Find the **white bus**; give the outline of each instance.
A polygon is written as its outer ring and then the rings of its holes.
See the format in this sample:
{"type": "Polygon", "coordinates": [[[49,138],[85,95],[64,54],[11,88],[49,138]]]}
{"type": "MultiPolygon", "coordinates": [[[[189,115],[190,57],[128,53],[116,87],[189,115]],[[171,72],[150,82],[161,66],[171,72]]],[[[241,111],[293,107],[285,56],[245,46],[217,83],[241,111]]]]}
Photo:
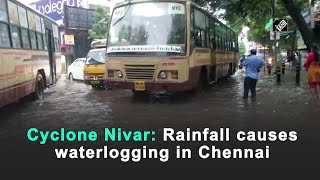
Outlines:
{"type": "Polygon", "coordinates": [[[0,107],[2,107],[16,101],[25,96],[30,95],[38,99],[42,99],[44,96],[44,89],[55,83],[60,78],[61,70],[61,56],[59,44],[59,32],[57,24],[52,20],[29,7],[15,0],[0,0],[0,107]]]}

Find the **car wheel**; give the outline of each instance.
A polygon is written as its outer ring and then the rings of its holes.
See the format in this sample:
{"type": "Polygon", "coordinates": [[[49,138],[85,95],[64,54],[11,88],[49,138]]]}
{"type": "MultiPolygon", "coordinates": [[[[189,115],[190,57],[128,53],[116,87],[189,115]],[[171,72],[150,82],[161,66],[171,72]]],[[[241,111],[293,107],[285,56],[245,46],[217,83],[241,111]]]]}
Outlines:
{"type": "Polygon", "coordinates": [[[74,80],[73,75],[71,72],[69,75],[69,80],[72,81],[74,80]]]}

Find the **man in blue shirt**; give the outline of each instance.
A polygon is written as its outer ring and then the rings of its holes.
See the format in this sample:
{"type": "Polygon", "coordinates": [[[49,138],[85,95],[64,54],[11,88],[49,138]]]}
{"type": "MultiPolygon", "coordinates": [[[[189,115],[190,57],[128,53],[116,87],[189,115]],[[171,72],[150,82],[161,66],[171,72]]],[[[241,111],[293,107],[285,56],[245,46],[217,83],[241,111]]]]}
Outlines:
{"type": "Polygon", "coordinates": [[[252,99],[253,98],[255,98],[256,94],[256,85],[259,78],[259,73],[261,68],[265,65],[265,61],[259,57],[256,56],[256,51],[257,50],[253,49],[250,51],[250,55],[244,62],[243,60],[242,66],[244,66],[246,71],[245,73],[244,88],[244,94],[243,98],[246,99],[248,98],[249,90],[250,90],[252,99]]]}

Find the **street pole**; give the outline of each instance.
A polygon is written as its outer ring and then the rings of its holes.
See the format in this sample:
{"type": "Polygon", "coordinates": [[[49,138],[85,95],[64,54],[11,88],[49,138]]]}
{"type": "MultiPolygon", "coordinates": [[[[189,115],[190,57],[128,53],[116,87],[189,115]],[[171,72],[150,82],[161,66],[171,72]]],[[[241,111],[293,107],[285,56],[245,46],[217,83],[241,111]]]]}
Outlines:
{"type": "MultiPolygon", "coordinates": [[[[276,35],[276,31],[274,31],[274,44],[273,42],[274,46],[273,44],[274,48],[274,52],[273,50],[274,54],[273,53],[274,57],[274,60],[276,64],[276,68],[277,80],[277,84],[280,84],[281,80],[281,70],[280,65],[277,59],[276,49],[277,51],[276,42],[277,42],[276,38],[277,40],[276,35]]],[[[273,12],[272,10],[273,16],[274,19],[275,17],[275,0],[272,0],[272,6],[273,12]]]]}
{"type": "MultiPolygon", "coordinates": [[[[266,47],[266,32],[264,35],[264,46],[263,44],[264,48],[266,47]]],[[[264,50],[264,61],[266,61],[265,53],[266,49],[265,48],[264,50]]],[[[265,65],[264,67],[264,74],[265,72],[265,65]]]]}
{"type": "Polygon", "coordinates": [[[276,32],[274,32],[274,39],[275,37],[274,42],[274,56],[277,67],[276,68],[277,80],[277,84],[280,84],[281,82],[281,69],[279,64],[280,64],[277,59],[277,50],[276,43],[277,45],[276,40],[276,32]]]}
{"type": "Polygon", "coordinates": [[[302,54],[298,53],[298,63],[296,65],[296,85],[299,86],[300,86],[300,75],[301,61],[301,55],[302,54]]]}

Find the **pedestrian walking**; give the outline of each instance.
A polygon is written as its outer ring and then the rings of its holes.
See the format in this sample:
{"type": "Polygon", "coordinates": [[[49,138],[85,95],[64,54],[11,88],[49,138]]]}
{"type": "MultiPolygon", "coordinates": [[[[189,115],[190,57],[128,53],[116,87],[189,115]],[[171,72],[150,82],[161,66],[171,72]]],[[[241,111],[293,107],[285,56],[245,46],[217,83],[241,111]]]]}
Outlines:
{"type": "Polygon", "coordinates": [[[304,65],[304,68],[307,72],[307,79],[309,86],[311,90],[312,96],[314,98],[319,98],[320,96],[320,60],[318,46],[316,45],[314,45],[312,51],[308,54],[307,59],[304,65]]]}
{"type": "Polygon", "coordinates": [[[245,68],[245,72],[244,89],[244,93],[243,98],[246,99],[248,98],[249,91],[249,89],[251,93],[251,97],[254,98],[256,97],[256,88],[257,82],[259,79],[259,73],[261,68],[265,65],[265,61],[256,55],[256,51],[257,50],[253,49],[250,51],[250,55],[242,64],[245,68]]]}

